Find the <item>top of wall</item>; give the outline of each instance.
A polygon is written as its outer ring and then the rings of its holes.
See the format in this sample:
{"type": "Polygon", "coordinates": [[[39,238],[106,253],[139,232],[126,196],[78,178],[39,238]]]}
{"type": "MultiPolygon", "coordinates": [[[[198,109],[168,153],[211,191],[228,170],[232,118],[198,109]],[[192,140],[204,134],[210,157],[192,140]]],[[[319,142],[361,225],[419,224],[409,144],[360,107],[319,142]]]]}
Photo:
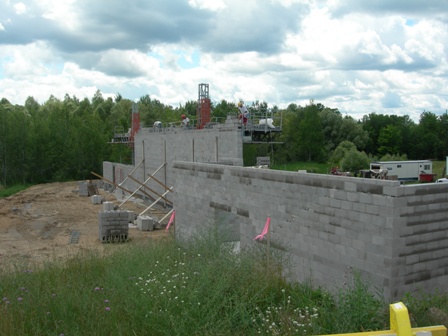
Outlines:
{"type": "MultiPolygon", "coordinates": [[[[419,195],[443,193],[448,193],[448,184],[438,183],[428,183],[407,185],[403,185],[398,181],[353,177],[297,172],[263,169],[259,169],[251,167],[226,167],[231,174],[243,178],[258,178],[283,183],[289,183],[316,187],[321,188],[336,189],[395,197],[399,197],[413,195],[419,195]]],[[[175,161],[174,167],[180,169],[186,169],[198,172],[221,174],[225,173],[224,167],[215,164],[183,162],[175,161]]]]}
{"type": "MultiPolygon", "coordinates": [[[[251,167],[227,167],[232,175],[244,178],[257,178],[282,183],[298,184],[303,185],[323,188],[347,190],[390,196],[399,196],[400,192],[398,190],[402,188],[399,181],[395,181],[375,179],[370,179],[353,177],[338,176],[319,174],[263,169],[259,169],[251,167]]],[[[176,160],[174,167],[180,169],[186,169],[198,172],[224,174],[224,168],[214,164],[182,162],[176,160]]]]}

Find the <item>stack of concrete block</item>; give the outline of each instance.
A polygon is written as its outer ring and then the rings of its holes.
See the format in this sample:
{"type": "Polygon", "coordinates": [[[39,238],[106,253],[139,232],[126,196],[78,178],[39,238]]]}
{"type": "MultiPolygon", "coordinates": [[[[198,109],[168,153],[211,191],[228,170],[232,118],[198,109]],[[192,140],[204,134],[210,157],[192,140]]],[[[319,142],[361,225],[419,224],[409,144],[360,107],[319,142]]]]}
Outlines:
{"type": "Polygon", "coordinates": [[[102,197],[98,195],[94,195],[92,196],[91,197],[91,203],[97,205],[97,204],[101,204],[102,202],[102,197]]]}
{"type": "Polygon", "coordinates": [[[151,217],[147,216],[138,216],[137,221],[137,228],[142,231],[153,231],[155,226],[157,222],[151,217]]]}
{"type": "Polygon", "coordinates": [[[268,169],[270,166],[270,157],[257,157],[256,159],[257,163],[256,164],[258,167],[263,166],[267,166],[268,169]]]}
{"type": "Polygon", "coordinates": [[[109,242],[126,242],[128,238],[129,224],[129,217],[130,219],[129,211],[115,210],[105,211],[99,212],[98,216],[99,226],[99,240],[104,243],[109,242]]]}
{"type": "Polygon", "coordinates": [[[79,196],[88,196],[89,194],[88,187],[88,183],[85,181],[80,181],[78,184],[79,192],[79,196]]]}

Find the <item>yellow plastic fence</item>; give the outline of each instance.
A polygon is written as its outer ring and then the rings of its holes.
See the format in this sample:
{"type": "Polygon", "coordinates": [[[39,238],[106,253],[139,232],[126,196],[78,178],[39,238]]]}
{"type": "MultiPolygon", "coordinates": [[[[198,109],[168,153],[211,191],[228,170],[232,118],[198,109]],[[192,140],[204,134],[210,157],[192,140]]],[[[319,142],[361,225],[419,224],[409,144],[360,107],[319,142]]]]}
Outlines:
{"type": "Polygon", "coordinates": [[[447,336],[447,328],[442,325],[438,326],[434,326],[415,328],[411,328],[411,326],[408,311],[404,304],[402,302],[398,302],[390,305],[390,330],[377,331],[356,333],[342,334],[337,335],[344,336],[368,336],[372,335],[379,336],[379,335],[386,336],[447,336]]]}

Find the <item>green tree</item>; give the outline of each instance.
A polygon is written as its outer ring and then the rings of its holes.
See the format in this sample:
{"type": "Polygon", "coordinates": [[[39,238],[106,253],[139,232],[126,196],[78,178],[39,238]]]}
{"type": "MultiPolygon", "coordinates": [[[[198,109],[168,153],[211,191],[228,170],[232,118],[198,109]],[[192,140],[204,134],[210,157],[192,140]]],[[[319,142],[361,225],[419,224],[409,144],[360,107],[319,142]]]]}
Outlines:
{"type": "Polygon", "coordinates": [[[401,155],[399,154],[387,154],[385,155],[380,157],[379,160],[380,161],[404,161],[408,160],[408,158],[406,154],[401,155]]]}
{"type": "Polygon", "coordinates": [[[356,147],[359,150],[365,149],[368,141],[368,133],[363,129],[362,124],[358,122],[350,116],[345,116],[342,120],[342,124],[339,132],[342,137],[341,140],[347,140],[352,142],[356,147]]]}
{"type": "Polygon", "coordinates": [[[448,111],[445,112],[445,113],[439,116],[439,125],[438,132],[439,142],[439,146],[437,149],[437,158],[440,160],[445,160],[446,156],[448,156],[448,111]]]}
{"type": "Polygon", "coordinates": [[[324,108],[320,113],[320,117],[322,125],[322,129],[325,139],[325,147],[328,152],[333,151],[338,145],[342,141],[341,137],[340,130],[342,126],[342,117],[340,113],[337,109],[324,108]]]}
{"type": "Polygon", "coordinates": [[[106,159],[105,154],[107,152],[106,148],[108,140],[102,131],[101,120],[98,116],[91,115],[86,117],[73,116],[70,122],[71,126],[69,130],[68,139],[68,146],[70,149],[72,159],[67,167],[67,174],[62,177],[65,178],[70,177],[73,179],[87,179],[90,175],[90,171],[101,172],[102,170],[102,162],[106,159]]]}
{"type": "Polygon", "coordinates": [[[391,124],[381,129],[378,138],[378,145],[379,147],[377,151],[379,155],[392,154],[399,154],[402,147],[402,138],[400,128],[391,124]]]}
{"type": "Polygon", "coordinates": [[[334,165],[338,166],[342,166],[342,162],[343,160],[346,156],[348,152],[357,150],[355,144],[349,141],[342,141],[334,151],[330,159],[330,162],[334,165]]]}
{"type": "MultiPolygon", "coordinates": [[[[153,125],[155,121],[160,121],[166,124],[170,122],[180,122],[181,120],[180,115],[183,113],[187,113],[183,107],[177,112],[171,107],[173,106],[166,105],[159,101],[160,100],[150,98],[148,94],[140,98],[138,107],[140,114],[140,119],[144,125],[149,127],[153,125]]],[[[190,110],[191,108],[190,104],[189,106],[190,110]]]]}
{"type": "Polygon", "coordinates": [[[234,103],[230,103],[223,99],[219,103],[215,104],[213,104],[212,109],[213,121],[218,122],[224,122],[228,114],[236,114],[237,112],[237,108],[235,104],[234,103]]]}
{"type": "Polygon", "coordinates": [[[9,185],[16,183],[26,183],[30,172],[29,157],[30,152],[29,141],[29,136],[32,124],[30,115],[25,107],[17,105],[14,106],[4,101],[4,104],[0,104],[0,163],[2,174],[2,184],[9,185]]]}
{"type": "Polygon", "coordinates": [[[26,100],[25,103],[25,107],[29,114],[37,113],[39,110],[40,106],[39,104],[33,97],[29,96],[26,100]]]}
{"type": "Polygon", "coordinates": [[[442,142],[439,138],[439,121],[437,116],[433,113],[425,111],[421,114],[419,123],[415,131],[415,138],[414,143],[416,155],[418,156],[418,159],[434,159],[438,158],[438,148],[442,147],[442,142]]]}
{"type": "Polygon", "coordinates": [[[370,160],[366,153],[365,152],[361,152],[353,148],[349,150],[341,161],[341,166],[344,171],[349,171],[357,173],[358,172],[363,169],[368,169],[370,165],[370,160]]]}
{"type": "Polygon", "coordinates": [[[386,115],[380,114],[372,113],[367,116],[363,116],[362,123],[364,130],[368,132],[369,139],[366,145],[366,151],[374,155],[377,155],[379,134],[383,128],[392,123],[390,117],[386,115]]]}
{"type": "Polygon", "coordinates": [[[368,132],[368,140],[365,148],[366,152],[376,156],[380,155],[380,149],[381,145],[386,146],[381,149],[383,152],[388,149],[388,141],[391,134],[383,134],[381,140],[380,137],[382,130],[389,126],[393,126],[394,128],[393,133],[399,133],[401,141],[395,138],[393,146],[397,153],[402,153],[406,154],[410,157],[416,158],[419,156],[416,152],[416,148],[413,146],[409,146],[409,144],[414,142],[413,140],[415,136],[415,123],[407,116],[385,115],[372,113],[367,116],[364,116],[361,123],[363,126],[364,130],[368,132]],[[384,142],[379,145],[379,141],[384,142]]]}
{"type": "Polygon", "coordinates": [[[298,117],[297,146],[300,158],[309,161],[317,161],[321,162],[325,160],[327,154],[325,151],[324,136],[321,122],[319,116],[319,106],[311,102],[311,104],[305,107],[302,113],[298,117]]]}

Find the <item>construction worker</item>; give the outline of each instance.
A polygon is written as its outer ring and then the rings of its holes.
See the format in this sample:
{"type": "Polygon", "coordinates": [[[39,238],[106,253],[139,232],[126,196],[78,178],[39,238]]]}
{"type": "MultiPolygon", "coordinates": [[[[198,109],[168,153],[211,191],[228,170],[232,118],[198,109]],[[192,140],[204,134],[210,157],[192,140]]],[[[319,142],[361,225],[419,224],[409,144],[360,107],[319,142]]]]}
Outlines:
{"type": "Polygon", "coordinates": [[[244,126],[246,125],[248,120],[249,114],[249,113],[246,106],[245,107],[242,100],[240,100],[238,104],[239,113],[239,119],[242,119],[242,122],[244,126]]]}
{"type": "Polygon", "coordinates": [[[189,128],[189,124],[190,120],[189,119],[186,115],[182,114],[181,116],[182,120],[182,126],[185,128],[189,128]]]}
{"type": "Polygon", "coordinates": [[[153,129],[156,130],[161,130],[162,126],[162,122],[160,121],[155,121],[153,125],[153,129]]]}

